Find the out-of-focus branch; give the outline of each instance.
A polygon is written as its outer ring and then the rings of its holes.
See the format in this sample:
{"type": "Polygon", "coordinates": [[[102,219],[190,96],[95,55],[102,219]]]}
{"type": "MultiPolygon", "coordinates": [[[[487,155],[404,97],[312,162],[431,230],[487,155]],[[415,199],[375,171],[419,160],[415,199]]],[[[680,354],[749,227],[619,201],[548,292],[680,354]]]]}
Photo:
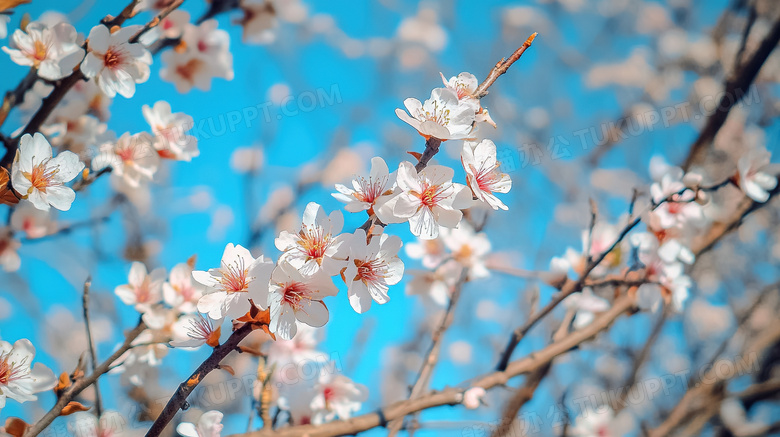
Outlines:
{"type": "Polygon", "coordinates": [[[60,415],[62,411],[68,404],[72,400],[85,389],[97,381],[99,377],[108,372],[115,361],[130,348],[132,343],[146,328],[144,322],[140,322],[137,326],[127,334],[124,342],[108,359],[94,369],[92,373],[88,376],[78,379],[62,393],[53,408],[34,424],[25,432],[24,437],[34,437],[41,433],[47,427],[60,415]]]}
{"type": "MultiPolygon", "coordinates": [[[[41,105],[19,135],[6,141],[5,145],[6,149],[6,153],[0,161],[0,166],[7,167],[11,163],[14,158],[21,136],[25,134],[33,134],[39,131],[41,126],[48,118],[70,89],[77,83],[82,80],[87,80],[79,67],[68,76],[59,81],[49,95],[43,99],[41,105]]],[[[149,22],[137,33],[133,36],[132,40],[136,40],[145,32],[156,25],[169,14],[183,3],[184,0],[179,0],[174,2],[163,10],[149,22]]],[[[134,0],[115,18],[109,18],[110,27],[119,26],[128,18],[132,15],[132,10],[138,2],[138,0],[134,0]]]]}
{"type": "MultiPolygon", "coordinates": [[[[381,426],[386,426],[389,421],[435,407],[447,405],[456,405],[462,402],[464,389],[451,387],[438,392],[433,392],[416,399],[411,399],[394,403],[376,412],[366,414],[346,420],[341,420],[319,425],[302,425],[279,429],[269,432],[262,430],[231,437],[265,437],[269,436],[282,437],[304,436],[313,437],[330,437],[354,434],[381,426]]],[[[522,359],[510,363],[504,371],[495,371],[478,377],[462,384],[487,390],[497,386],[505,385],[511,378],[532,372],[549,364],[552,360],[593,337],[610,326],[616,319],[635,306],[634,290],[629,290],[626,294],[617,299],[611,308],[599,316],[590,325],[571,333],[561,340],[554,342],[522,359]]]]}
{"type": "Polygon", "coordinates": [[[694,164],[702,162],[717,133],[725,122],[733,106],[741,100],[757,76],[761,68],[780,40],[780,18],[778,18],[756,51],[725,83],[724,92],[714,111],[707,120],[703,129],[692,146],[683,164],[683,168],[687,170],[694,164]]]}
{"type": "MultiPolygon", "coordinates": [[[[92,368],[93,372],[97,369],[98,365],[97,360],[97,356],[91,330],[91,325],[89,311],[89,296],[91,285],[91,277],[85,281],[83,289],[83,297],[82,301],[83,305],[83,313],[84,321],[92,368]]],[[[102,403],[98,380],[96,379],[94,383],[95,399],[95,410],[98,417],[102,417],[102,403]]]]}
{"type": "MultiPolygon", "coordinates": [[[[605,259],[607,255],[613,251],[628,234],[632,230],[641,222],[643,214],[639,214],[625,226],[611,246],[597,257],[589,262],[578,280],[575,281],[567,278],[565,283],[560,287],[560,291],[544,308],[533,314],[525,324],[513,331],[496,367],[497,370],[503,370],[509,361],[514,350],[525,335],[543,318],[562,302],[565,298],[574,293],[582,290],[583,286],[587,285],[587,279],[593,269],[605,259]]],[[[666,202],[674,202],[678,196],[691,189],[685,188],[664,198],[657,202],[652,202],[645,212],[651,212],[666,202]]],[[[714,191],[728,184],[729,180],[724,181],[710,186],[698,188],[703,191],[714,191]]],[[[647,281],[641,278],[621,278],[617,283],[621,282],[638,285],[647,281]]],[[[712,245],[728,231],[720,232],[710,232],[710,241],[712,245]]],[[[698,255],[702,250],[694,247],[693,252],[698,255]]],[[[759,208],[761,204],[756,205],[757,202],[753,202],[753,209],[759,208]]],[[[769,194],[772,195],[780,190],[779,186],[769,194]]],[[[738,225],[740,219],[731,226],[730,230],[738,225]]],[[[611,282],[616,278],[606,278],[611,282]]],[[[750,212],[746,211],[742,218],[750,212]]]]}
{"type": "MultiPolygon", "coordinates": [[[[448,306],[440,324],[433,333],[431,345],[427,353],[420,371],[410,393],[409,400],[419,398],[427,388],[431,377],[435,367],[438,362],[441,345],[444,335],[451,325],[454,318],[455,309],[459,301],[463,286],[467,280],[468,268],[464,267],[458,280],[454,287],[448,306]]],[[[400,431],[403,425],[403,417],[391,422],[388,428],[388,436],[394,436],[400,431]]]]}
{"type": "Polygon", "coordinates": [[[184,406],[187,398],[203,379],[207,375],[212,371],[218,368],[221,361],[231,352],[238,349],[238,344],[252,331],[253,327],[251,323],[246,323],[231,334],[227,341],[215,348],[210,356],[197,368],[187,380],[181,383],[162,411],[147,432],[145,437],[154,437],[159,436],[178,411],[184,406]]]}
{"type": "Polygon", "coordinates": [[[548,363],[528,375],[524,383],[523,387],[517,390],[507,404],[503,412],[501,421],[490,437],[503,437],[511,434],[513,424],[518,418],[518,414],[525,404],[530,401],[539,385],[551,368],[551,363],[548,363]]]}
{"type": "MultiPolygon", "coordinates": [[[[671,435],[674,430],[685,423],[689,419],[696,416],[692,414],[702,406],[699,401],[712,397],[714,390],[719,388],[721,384],[727,381],[735,375],[731,373],[717,371],[715,365],[701,377],[709,383],[696,386],[689,389],[663,422],[649,433],[649,437],[663,437],[671,435]]],[[[780,341],[780,320],[775,320],[775,322],[768,325],[767,329],[758,333],[748,345],[744,348],[743,355],[760,354],[767,348],[780,341]]]]}
{"type": "Polygon", "coordinates": [[[626,404],[626,401],[632,388],[637,381],[642,366],[650,356],[650,352],[653,346],[659,337],[663,327],[671,312],[669,305],[666,305],[656,321],[651,332],[640,351],[634,359],[631,372],[629,376],[621,386],[629,389],[623,390],[619,390],[619,394],[618,399],[614,401],[612,407],[616,414],[620,412],[626,404]]]}

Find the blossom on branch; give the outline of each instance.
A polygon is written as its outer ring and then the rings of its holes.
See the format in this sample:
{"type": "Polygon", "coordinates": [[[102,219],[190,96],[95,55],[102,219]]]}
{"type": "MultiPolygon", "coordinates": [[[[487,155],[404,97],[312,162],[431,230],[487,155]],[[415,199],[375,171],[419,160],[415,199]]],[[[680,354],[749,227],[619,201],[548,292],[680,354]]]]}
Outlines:
{"type": "Polygon", "coordinates": [[[255,259],[247,249],[241,246],[229,243],[224,250],[219,268],[213,268],[207,271],[193,271],[192,275],[195,280],[208,288],[197,304],[198,311],[208,314],[210,318],[217,320],[227,317],[235,318],[244,315],[250,308],[250,299],[264,308],[266,293],[270,276],[274,266],[270,260],[266,260],[262,255],[255,259]]]}
{"type": "Polygon", "coordinates": [[[132,187],[139,187],[141,183],[151,181],[159,165],[159,156],[153,146],[153,138],[147,131],[132,135],[125,133],[115,142],[108,142],[99,146],[97,155],[92,161],[92,169],[98,171],[107,167],[112,167],[112,177],[120,178],[128,185],[132,187]]]}
{"type": "Polygon", "coordinates": [[[469,137],[472,133],[475,120],[475,112],[476,108],[473,102],[459,100],[456,93],[446,88],[437,88],[432,91],[430,98],[423,103],[414,98],[408,98],[403,102],[408,112],[398,108],[395,112],[400,119],[416,129],[418,133],[427,139],[431,137],[444,141],[452,139],[464,139],[469,137]]]}
{"type": "Polygon", "coordinates": [[[223,418],[223,413],[214,410],[203,413],[196,424],[185,422],[180,423],[176,428],[177,432],[184,437],[220,437],[224,425],[221,422],[223,418]]]}
{"type": "Polygon", "coordinates": [[[457,227],[463,215],[458,207],[467,205],[471,199],[469,191],[466,187],[460,184],[452,183],[453,169],[445,166],[437,165],[428,166],[418,173],[414,166],[408,161],[403,161],[398,168],[397,184],[399,191],[393,198],[377,210],[377,217],[385,223],[397,223],[409,220],[411,232],[422,239],[435,239],[439,233],[439,225],[449,228],[457,227]]]}
{"type": "Polygon", "coordinates": [[[366,401],[369,393],[366,386],[354,382],[346,376],[323,371],[314,387],[311,402],[311,407],[313,414],[312,423],[317,424],[329,422],[336,419],[347,420],[362,407],[362,403],[366,401]]]}
{"type": "Polygon", "coordinates": [[[507,211],[508,207],[496,197],[494,193],[506,193],[510,191],[512,182],[510,176],[500,171],[496,155],[496,145],[490,140],[485,139],[478,143],[464,140],[461,156],[461,161],[466,172],[468,185],[476,198],[486,203],[495,210],[500,209],[507,211]]]}
{"type": "Polygon", "coordinates": [[[297,331],[297,321],[315,327],[320,327],[326,324],[329,318],[329,312],[322,299],[327,296],[335,296],[338,292],[330,277],[321,271],[305,276],[299,270],[287,261],[280,260],[279,265],[274,269],[268,290],[267,300],[271,318],[269,329],[282,339],[289,340],[295,336],[297,331]]]}
{"type": "Polygon", "coordinates": [[[144,117],[151,127],[154,138],[153,146],[161,158],[185,161],[189,161],[194,157],[199,156],[197,139],[193,136],[186,133],[193,125],[192,117],[184,113],[172,113],[170,105],[167,101],[157,101],[152,108],[145,104],[142,108],[144,117]]]}
{"type": "Polygon", "coordinates": [[[763,147],[758,148],[753,148],[739,158],[737,165],[738,169],[737,178],[737,183],[740,189],[749,197],[757,202],[765,203],[769,198],[769,191],[774,189],[778,183],[777,177],[763,171],[770,163],[771,153],[763,147]]]}
{"type": "Polygon", "coordinates": [[[84,51],[77,42],[77,33],[75,28],[67,23],[60,23],[51,28],[40,22],[31,22],[26,26],[25,30],[17,29],[13,34],[10,41],[11,48],[3,47],[3,51],[9,54],[12,60],[17,64],[36,68],[39,77],[50,80],[58,80],[71,74],[74,68],[84,57],[84,51]]]}
{"type": "Polygon", "coordinates": [[[398,283],[403,277],[404,264],[397,255],[402,245],[401,238],[384,234],[372,238],[370,242],[366,245],[366,232],[362,229],[357,229],[353,235],[350,244],[350,259],[342,277],[347,285],[350,304],[356,312],[363,313],[370,308],[372,300],[380,304],[384,304],[389,301],[388,291],[390,286],[398,283]]]}
{"type": "Polygon", "coordinates": [[[283,252],[279,261],[287,261],[295,268],[300,270],[303,275],[311,275],[318,272],[323,272],[329,276],[335,276],[345,265],[345,253],[348,249],[346,245],[350,236],[346,234],[339,235],[343,225],[343,214],[339,211],[334,211],[328,216],[319,204],[310,201],[304,212],[300,231],[295,234],[283,230],[275,240],[275,246],[283,252]]]}
{"type": "Polygon", "coordinates": [[[447,80],[444,75],[440,73],[443,82],[446,88],[455,92],[460,100],[472,105],[476,106],[475,122],[486,122],[495,128],[496,124],[489,115],[487,109],[483,108],[475,94],[480,83],[473,74],[466,72],[461,72],[458,76],[454,76],[447,80]]]}
{"type": "Polygon", "coordinates": [[[149,67],[152,62],[151,54],[142,44],[129,41],[143,26],[128,26],[111,33],[107,27],[101,24],[92,28],[88,40],[88,52],[81,66],[81,70],[87,78],[94,79],[103,93],[110,97],[114,97],[117,93],[129,99],[135,92],[135,84],[146,82],[149,77],[150,71],[149,67]]]}
{"type": "Polygon", "coordinates": [[[149,273],[145,265],[139,262],[133,262],[128,277],[128,284],[120,285],[115,288],[115,293],[125,304],[134,306],[137,311],[144,314],[150,311],[153,306],[161,302],[162,298],[162,286],[165,279],[165,270],[161,268],[156,269],[149,273]]]}
{"type": "Polygon", "coordinates": [[[345,209],[350,212],[368,211],[369,214],[374,214],[374,206],[380,206],[389,199],[396,180],[396,172],[390,173],[387,165],[381,157],[375,157],[371,159],[371,169],[368,178],[358,177],[352,181],[352,189],[341,184],[335,184],[338,193],[332,193],[333,197],[342,202],[346,203],[345,209]]]}
{"type": "Polygon", "coordinates": [[[57,382],[55,375],[49,368],[41,363],[32,364],[35,354],[35,348],[28,339],[19,339],[13,345],[5,341],[0,341],[0,410],[5,406],[7,397],[20,403],[37,400],[36,393],[53,389],[57,382]]]}
{"type": "Polygon", "coordinates": [[[37,208],[41,210],[47,211],[52,207],[64,211],[69,210],[75,198],[75,192],[64,184],[75,178],[83,170],[84,165],[79,159],[77,155],[69,151],[63,151],[53,158],[51,145],[42,134],[37,133],[33,136],[26,134],[20,139],[19,147],[12,166],[12,181],[14,189],[37,208]]]}

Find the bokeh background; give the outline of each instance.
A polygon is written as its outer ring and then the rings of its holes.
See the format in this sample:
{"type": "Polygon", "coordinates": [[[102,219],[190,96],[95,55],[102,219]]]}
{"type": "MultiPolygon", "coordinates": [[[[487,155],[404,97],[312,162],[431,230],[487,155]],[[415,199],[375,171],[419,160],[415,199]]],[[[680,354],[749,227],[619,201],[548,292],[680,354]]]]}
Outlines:
{"type": "MultiPolygon", "coordinates": [[[[57,216],[62,223],[76,223],[107,215],[107,221],[43,241],[22,242],[20,271],[0,274],[0,337],[8,342],[27,337],[38,347],[37,359],[57,371],[70,371],[86,346],[81,315],[82,284],[92,276],[93,317],[100,356],[107,357],[137,320],[137,311],[119,302],[112,289],[125,282],[131,258],[168,269],[196,254],[198,268],[217,266],[226,243],[248,245],[259,230],[252,252],[278,256],[272,240],[279,230],[293,228],[308,201],[318,202],[328,211],[342,208],[330,195],[334,184],[366,171],[371,156],[384,156],[391,168],[425,146],[421,137],[393,114],[407,96],[424,100],[441,82],[439,71],[449,77],[466,70],[483,79],[497,60],[512,53],[533,32],[540,32],[536,42],[481,101],[499,126],[479,132],[497,144],[501,163],[513,179],[512,192],[502,197],[510,210],[490,214],[487,228],[495,263],[523,270],[547,271],[550,259],[571,246],[580,249],[580,234],[590,219],[588,198],[598,201],[602,218],[614,221],[625,212],[634,187],[645,190],[650,183],[649,162],[656,155],[680,165],[703,122],[701,103],[717,94],[739,44],[745,13],[738,1],[702,0],[395,1],[304,1],[282,5],[274,40],[266,44],[244,44],[236,13],[219,15],[219,27],[230,32],[235,74],[233,81],[214,79],[211,90],[182,94],[160,78],[161,59],[156,56],[149,82],[139,85],[133,99],[114,98],[108,128],[118,133],[148,131],[140,108],[163,99],[195,119],[200,155],[192,161],[169,164],[152,186],[148,209],[114,208],[109,178],[103,178],[77,197],[72,209],[57,216]],[[613,144],[604,138],[607,128],[633,114],[659,113],[683,105],[691,111],[650,127],[639,122],[635,130],[613,144]],[[259,119],[241,118],[231,130],[229,118],[260,104],[259,119]],[[292,207],[275,224],[265,222],[289,201],[292,207]]],[[[642,376],[647,378],[695,368],[698,360],[732,334],[734,318],[729,304],[778,274],[779,251],[775,208],[754,216],[727,242],[726,255],[714,254],[697,266],[697,283],[684,313],[669,320],[642,376]]],[[[443,309],[423,297],[404,295],[405,281],[390,290],[391,301],[359,316],[350,308],[345,293],[326,301],[332,318],[324,328],[321,349],[335,359],[342,372],[371,390],[364,412],[404,397],[430,339],[429,330],[443,309]]],[[[495,271],[489,279],[467,284],[431,385],[436,388],[454,385],[492,369],[510,331],[524,321],[535,295],[543,305],[555,290],[544,283],[495,271]]],[[[572,397],[611,386],[630,366],[625,353],[642,345],[657,314],[641,314],[619,323],[591,345],[562,357],[526,409],[543,421],[538,436],[555,434],[572,397]]],[[[724,128],[735,146],[762,142],[773,152],[778,145],[777,98],[780,59],[775,53],[758,78],[753,101],[734,112],[724,128]]],[[[488,409],[438,408],[421,414],[419,435],[468,435],[471,424],[496,421],[508,392],[497,389],[487,397],[488,409]]],[[[107,13],[116,14],[125,4],[117,0],[73,2],[35,0],[16,9],[9,26],[14,27],[25,12],[34,19],[47,10],[60,11],[84,34],[107,13]]],[[[158,372],[143,388],[150,399],[163,398],[207,356],[208,351],[171,350],[158,372]]],[[[127,412],[139,411],[118,375],[109,375],[101,385],[105,407],[127,412]]],[[[639,420],[655,420],[678,401],[684,387],[654,401],[656,408],[633,407],[624,433],[637,435],[639,420]]],[[[218,408],[227,412],[225,435],[244,431],[251,401],[243,396],[218,408]]],[[[7,404],[2,416],[39,417],[54,400],[53,394],[42,394],[38,403],[7,404]]],[[[543,323],[519,347],[516,358],[546,345],[552,325],[543,323]]],[[[27,71],[0,55],[0,78],[10,90],[27,71]]],[[[465,181],[455,146],[446,146],[436,159],[456,168],[456,180],[465,181]]],[[[208,6],[203,0],[187,0],[182,8],[197,18],[208,6]]],[[[755,47],[771,23],[762,14],[749,47],[755,47]]],[[[255,369],[248,359],[234,357],[238,374],[251,376],[255,369]]],[[[365,215],[345,212],[345,232],[363,223],[365,215]]],[[[406,242],[415,241],[405,224],[387,228],[406,242]]],[[[22,125],[25,117],[16,111],[4,126],[7,131],[22,125]]],[[[776,10],[771,1],[757,1],[759,9],[776,10]]],[[[419,262],[404,256],[407,269],[420,268],[419,262]]],[[[212,375],[213,383],[230,376],[212,375]]],[[[366,435],[383,435],[381,428],[366,435]]],[[[133,21],[146,22],[147,13],[133,21]]]]}

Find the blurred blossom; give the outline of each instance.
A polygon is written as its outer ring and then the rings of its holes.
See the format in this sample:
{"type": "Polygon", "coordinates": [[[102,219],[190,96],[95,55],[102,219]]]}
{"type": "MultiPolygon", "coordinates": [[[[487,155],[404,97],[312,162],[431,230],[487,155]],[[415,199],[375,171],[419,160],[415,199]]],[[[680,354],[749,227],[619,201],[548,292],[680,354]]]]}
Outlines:
{"type": "Polygon", "coordinates": [[[254,146],[250,147],[240,147],[235,149],[231,155],[231,168],[238,173],[249,173],[259,171],[263,166],[265,160],[263,148],[259,146],[254,146]]]}
{"type": "Polygon", "coordinates": [[[471,344],[465,341],[458,340],[451,343],[448,348],[448,354],[450,360],[457,364],[469,364],[472,360],[472,348],[471,344]]]}
{"type": "Polygon", "coordinates": [[[230,206],[224,205],[219,205],[213,212],[211,216],[211,222],[206,234],[209,241],[219,241],[223,239],[229,227],[233,225],[235,218],[233,210],[230,206]]]}

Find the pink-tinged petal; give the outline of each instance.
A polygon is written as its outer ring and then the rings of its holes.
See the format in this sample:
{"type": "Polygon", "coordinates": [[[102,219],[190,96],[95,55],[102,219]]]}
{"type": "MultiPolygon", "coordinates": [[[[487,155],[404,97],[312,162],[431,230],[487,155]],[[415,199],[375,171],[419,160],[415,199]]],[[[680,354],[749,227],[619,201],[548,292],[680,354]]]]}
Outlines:
{"type": "Polygon", "coordinates": [[[84,163],[80,161],[79,156],[70,151],[62,151],[59,155],[51,160],[48,166],[56,166],[58,170],[54,177],[56,181],[65,183],[70,181],[80,174],[85,167],[84,163]]]}
{"type": "Polygon", "coordinates": [[[420,133],[424,135],[429,136],[443,140],[448,140],[454,138],[451,132],[448,128],[437,123],[433,121],[423,121],[418,129],[420,133]]]}
{"type": "Polygon", "coordinates": [[[454,171],[451,167],[439,165],[430,165],[423,169],[420,176],[426,178],[430,181],[431,185],[443,185],[451,182],[454,175],[454,171]]]}
{"type": "Polygon", "coordinates": [[[405,193],[398,196],[394,203],[393,214],[396,217],[407,219],[417,214],[419,210],[423,207],[420,199],[413,195],[408,193],[405,193]]]}
{"type": "Polygon", "coordinates": [[[224,302],[227,297],[227,293],[221,292],[214,292],[203,296],[199,299],[197,307],[199,312],[208,314],[210,318],[217,320],[223,318],[223,314],[222,307],[224,302]]]}
{"type": "Polygon", "coordinates": [[[320,205],[314,202],[309,202],[306,207],[303,215],[302,224],[306,227],[312,228],[322,223],[326,220],[326,216],[320,205]]]}
{"type": "Polygon", "coordinates": [[[187,422],[181,422],[176,428],[177,433],[184,437],[200,437],[194,424],[187,422]]]}
{"type": "Polygon", "coordinates": [[[320,327],[325,325],[329,318],[329,313],[325,304],[319,301],[311,301],[309,305],[305,305],[300,309],[295,311],[295,317],[301,322],[314,327],[320,327]]]}
{"type": "Polygon", "coordinates": [[[372,180],[381,180],[389,175],[389,169],[385,161],[380,157],[375,157],[371,159],[371,168],[369,176],[372,180]]]}
{"type": "Polygon", "coordinates": [[[133,287],[126,285],[120,285],[115,288],[115,293],[120,299],[125,304],[130,305],[134,305],[136,302],[136,295],[133,287]]]}
{"type": "Polygon", "coordinates": [[[97,25],[92,28],[89,34],[88,38],[89,40],[88,47],[90,51],[94,51],[100,53],[104,53],[108,50],[109,44],[110,33],[107,27],[103,25],[97,25]]]}
{"type": "Polygon", "coordinates": [[[62,211],[68,211],[71,207],[72,204],[75,199],[75,191],[66,186],[55,186],[47,188],[47,202],[53,207],[62,211]]]}
{"type": "Polygon", "coordinates": [[[442,208],[434,205],[433,211],[436,217],[437,222],[442,226],[448,228],[456,228],[460,222],[462,215],[461,210],[457,210],[442,208]]]}
{"type": "Polygon", "coordinates": [[[431,240],[437,238],[439,233],[439,226],[437,223],[431,210],[426,207],[422,207],[418,212],[409,218],[410,228],[412,234],[424,240],[431,240]]]}
{"type": "Polygon", "coordinates": [[[141,286],[146,278],[147,274],[147,270],[144,264],[139,262],[133,262],[130,271],[128,275],[128,282],[129,284],[137,287],[141,286]]]}
{"type": "Polygon", "coordinates": [[[358,281],[350,282],[348,292],[349,301],[351,306],[357,313],[361,314],[369,310],[372,303],[372,299],[365,284],[359,280],[358,281]]]}
{"type": "Polygon", "coordinates": [[[418,174],[414,166],[409,161],[404,161],[399,165],[396,182],[397,182],[399,188],[404,191],[412,191],[421,192],[422,188],[419,179],[418,174]]]}
{"type": "Polygon", "coordinates": [[[35,363],[32,368],[31,372],[29,376],[32,380],[28,387],[33,393],[37,393],[53,389],[57,384],[57,378],[51,369],[41,363],[35,363]]]}
{"type": "MultiPolygon", "coordinates": [[[[34,164],[39,164],[52,158],[52,149],[47,139],[40,133],[35,133],[32,138],[32,142],[28,143],[30,147],[29,154],[34,164]]],[[[22,159],[25,159],[25,155],[23,151],[22,159]]]]}
{"type": "Polygon", "coordinates": [[[297,332],[297,328],[296,317],[292,309],[287,305],[280,305],[276,306],[272,306],[271,322],[268,328],[279,337],[285,340],[291,340],[297,332]],[[275,308],[276,313],[273,312],[275,308]]]}

